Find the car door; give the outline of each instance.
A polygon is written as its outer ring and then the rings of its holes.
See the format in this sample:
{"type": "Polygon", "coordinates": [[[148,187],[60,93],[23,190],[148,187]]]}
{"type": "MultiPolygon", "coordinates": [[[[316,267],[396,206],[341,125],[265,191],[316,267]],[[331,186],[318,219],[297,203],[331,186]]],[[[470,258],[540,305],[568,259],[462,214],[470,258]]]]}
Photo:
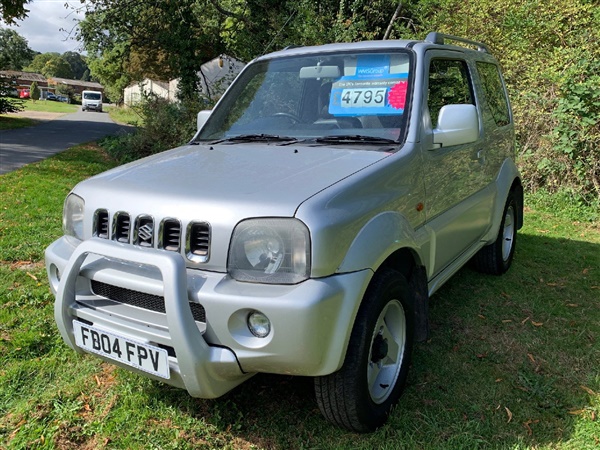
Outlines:
{"type": "Polygon", "coordinates": [[[482,129],[480,111],[473,83],[472,68],[461,52],[436,50],[427,52],[427,58],[424,84],[426,88],[424,111],[424,124],[422,140],[425,166],[426,212],[428,225],[434,232],[433,246],[434,256],[433,275],[436,275],[481,238],[489,223],[488,213],[485,200],[486,196],[481,191],[486,188],[482,173],[484,166],[482,129]],[[436,128],[438,115],[442,107],[451,104],[474,104],[479,112],[480,132],[476,142],[445,147],[433,143],[433,133],[436,128]]]}

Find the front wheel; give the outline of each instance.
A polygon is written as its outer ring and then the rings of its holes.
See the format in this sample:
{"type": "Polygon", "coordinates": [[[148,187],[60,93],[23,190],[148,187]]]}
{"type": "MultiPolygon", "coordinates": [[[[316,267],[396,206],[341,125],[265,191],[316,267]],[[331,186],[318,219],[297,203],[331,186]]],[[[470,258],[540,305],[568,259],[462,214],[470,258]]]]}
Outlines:
{"type": "Polygon", "coordinates": [[[376,275],[368,289],[358,312],[342,368],[333,374],[315,378],[315,391],[320,410],[329,421],[339,426],[355,432],[370,432],[384,424],[392,408],[397,402],[403,390],[408,372],[413,345],[414,323],[414,306],[406,279],[399,273],[393,270],[385,269],[376,275]]]}

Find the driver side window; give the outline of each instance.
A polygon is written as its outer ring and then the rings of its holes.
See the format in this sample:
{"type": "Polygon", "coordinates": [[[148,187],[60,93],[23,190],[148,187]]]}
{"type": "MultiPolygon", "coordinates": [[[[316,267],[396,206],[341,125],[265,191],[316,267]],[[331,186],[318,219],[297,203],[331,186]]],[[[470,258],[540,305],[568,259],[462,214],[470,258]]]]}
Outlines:
{"type": "Polygon", "coordinates": [[[439,112],[443,106],[451,104],[475,104],[470,78],[466,62],[461,60],[441,59],[436,59],[431,61],[429,70],[428,91],[428,105],[433,129],[437,127],[439,112]]]}

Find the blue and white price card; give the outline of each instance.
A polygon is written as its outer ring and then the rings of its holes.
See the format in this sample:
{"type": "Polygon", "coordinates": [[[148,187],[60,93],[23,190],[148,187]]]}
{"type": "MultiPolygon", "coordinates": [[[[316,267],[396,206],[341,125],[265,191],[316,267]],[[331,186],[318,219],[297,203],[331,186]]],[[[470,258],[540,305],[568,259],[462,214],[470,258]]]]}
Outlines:
{"type": "Polygon", "coordinates": [[[408,73],[390,73],[390,55],[364,55],[357,58],[356,70],[354,74],[344,76],[332,85],[329,107],[329,113],[335,116],[386,115],[399,115],[403,113],[406,99],[408,73]]]}

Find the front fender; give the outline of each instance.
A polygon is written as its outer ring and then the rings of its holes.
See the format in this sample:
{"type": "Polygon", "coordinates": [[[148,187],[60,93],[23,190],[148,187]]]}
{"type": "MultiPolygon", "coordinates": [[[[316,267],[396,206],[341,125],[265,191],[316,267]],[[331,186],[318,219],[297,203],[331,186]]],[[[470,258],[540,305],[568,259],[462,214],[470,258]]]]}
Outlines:
{"type": "Polygon", "coordinates": [[[371,269],[375,271],[392,253],[401,248],[410,248],[420,255],[420,248],[415,231],[407,219],[401,213],[389,211],[380,213],[369,220],[357,234],[338,269],[337,273],[353,272],[365,269],[371,269]]]}

